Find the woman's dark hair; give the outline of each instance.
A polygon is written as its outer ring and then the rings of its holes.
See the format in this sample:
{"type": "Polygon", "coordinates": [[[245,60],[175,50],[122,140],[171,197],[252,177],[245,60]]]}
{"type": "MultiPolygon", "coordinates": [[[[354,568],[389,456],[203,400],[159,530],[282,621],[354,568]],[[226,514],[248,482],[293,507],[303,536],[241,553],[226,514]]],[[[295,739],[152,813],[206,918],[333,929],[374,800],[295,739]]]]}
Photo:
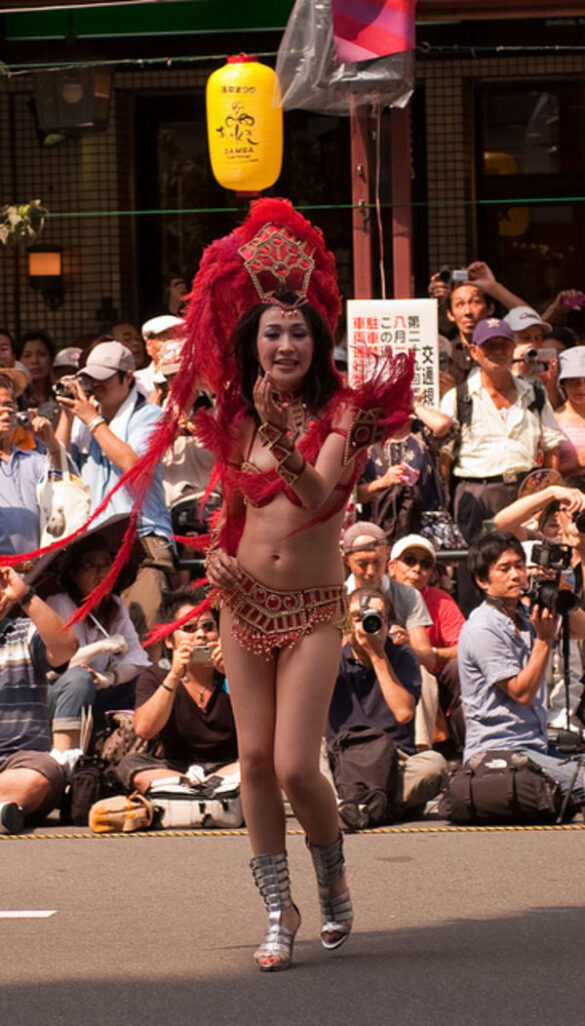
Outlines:
{"type": "MultiPolygon", "coordinates": [[[[171,623],[176,620],[178,611],[182,606],[189,605],[197,606],[206,598],[207,594],[206,589],[202,587],[193,588],[187,585],[173,590],[165,595],[158,609],[156,619],[156,624],[161,625],[171,623]]],[[[210,612],[217,624],[219,621],[219,615],[217,611],[213,609],[210,612]]]]}
{"type": "MultiPolygon", "coordinates": [[[[298,308],[311,332],[313,339],[314,350],[311,364],[303,385],[303,398],[312,412],[318,412],[341,387],[342,382],[333,362],[333,338],[326,322],[318,311],[310,304],[305,302],[298,308]]],[[[257,347],[257,338],[260,319],[271,304],[260,303],[248,310],[240,319],[233,330],[230,341],[232,350],[235,354],[239,372],[242,395],[250,408],[254,409],[253,389],[258,376],[259,366],[257,347]]],[[[278,301],[272,305],[293,308],[298,298],[295,293],[285,292],[278,295],[278,301]]]]}
{"type": "Polygon", "coordinates": [[[526,557],[520,541],[512,533],[495,530],[485,532],[473,541],[469,549],[468,558],[468,568],[473,578],[484,581],[488,581],[489,571],[493,564],[497,562],[506,551],[513,551],[525,563],[526,557]]]}
{"type": "MultiPolygon", "coordinates": [[[[72,574],[86,555],[95,552],[107,552],[109,556],[113,556],[111,549],[104,536],[98,533],[87,536],[67,549],[64,562],[59,574],[59,578],[61,585],[78,606],[85,600],[78,586],[73,579],[72,574]]],[[[112,595],[108,594],[100,603],[96,611],[97,617],[104,627],[108,630],[117,615],[118,607],[112,595]]]]}
{"type": "Polygon", "coordinates": [[[17,344],[17,358],[20,358],[27,342],[39,339],[43,343],[50,354],[52,362],[56,355],[56,346],[50,335],[45,330],[30,330],[23,333],[19,338],[17,344]]]}
{"type": "Polygon", "coordinates": [[[14,337],[12,333],[6,328],[0,326],[0,336],[4,336],[8,338],[11,344],[12,350],[14,355],[16,356],[16,345],[14,337]]]}

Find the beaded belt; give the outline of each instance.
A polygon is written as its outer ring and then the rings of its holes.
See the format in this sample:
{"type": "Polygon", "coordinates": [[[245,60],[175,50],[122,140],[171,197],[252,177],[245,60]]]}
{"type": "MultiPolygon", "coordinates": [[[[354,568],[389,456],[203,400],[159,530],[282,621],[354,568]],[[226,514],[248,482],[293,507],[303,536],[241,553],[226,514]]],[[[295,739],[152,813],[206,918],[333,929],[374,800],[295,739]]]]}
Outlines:
{"type": "Polygon", "coordinates": [[[317,625],[330,622],[344,633],[349,633],[351,626],[348,613],[346,593],[344,586],[324,586],[292,591],[281,591],[265,586],[243,571],[243,577],[237,587],[230,591],[220,591],[222,602],[231,610],[234,620],[232,634],[250,651],[270,657],[275,649],[291,645],[314,630],[317,625]]]}

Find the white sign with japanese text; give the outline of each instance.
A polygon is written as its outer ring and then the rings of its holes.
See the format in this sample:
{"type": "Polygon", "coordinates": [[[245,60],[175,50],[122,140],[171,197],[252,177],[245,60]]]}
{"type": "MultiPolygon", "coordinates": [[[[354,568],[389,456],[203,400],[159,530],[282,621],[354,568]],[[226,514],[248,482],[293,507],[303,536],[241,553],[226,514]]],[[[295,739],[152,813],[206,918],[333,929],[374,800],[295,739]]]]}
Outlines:
{"type": "Polygon", "coordinates": [[[370,376],[375,365],[375,357],[384,355],[390,348],[393,353],[413,350],[415,354],[415,366],[413,382],[414,393],[424,390],[423,405],[439,407],[439,369],[437,303],[436,299],[398,299],[394,300],[352,300],[347,303],[348,362],[349,383],[357,387],[370,376]]]}

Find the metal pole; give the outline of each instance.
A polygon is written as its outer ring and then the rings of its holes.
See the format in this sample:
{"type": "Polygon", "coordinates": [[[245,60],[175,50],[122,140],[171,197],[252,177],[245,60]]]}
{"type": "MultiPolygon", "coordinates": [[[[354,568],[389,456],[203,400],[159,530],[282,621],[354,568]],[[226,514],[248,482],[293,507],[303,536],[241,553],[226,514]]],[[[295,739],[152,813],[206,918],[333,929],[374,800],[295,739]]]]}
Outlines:
{"type": "Polygon", "coordinates": [[[390,113],[391,123],[392,204],[393,208],[393,277],[395,298],[412,298],[414,291],[412,264],[411,168],[410,108],[392,108],[390,113]]]}
{"type": "Polygon", "coordinates": [[[354,272],[354,299],[372,299],[373,292],[371,238],[371,223],[370,212],[367,205],[370,199],[369,119],[363,108],[359,108],[352,97],[350,120],[352,201],[354,208],[352,214],[353,262],[354,272]]]}

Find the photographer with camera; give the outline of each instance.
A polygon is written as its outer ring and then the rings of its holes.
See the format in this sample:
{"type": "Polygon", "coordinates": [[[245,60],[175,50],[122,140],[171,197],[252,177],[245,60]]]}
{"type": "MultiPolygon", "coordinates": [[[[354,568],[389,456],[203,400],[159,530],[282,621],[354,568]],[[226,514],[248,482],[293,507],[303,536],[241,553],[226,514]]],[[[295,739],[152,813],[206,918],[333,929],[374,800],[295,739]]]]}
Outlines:
{"type": "MultiPolygon", "coordinates": [[[[91,493],[91,512],[98,508],[113,487],[147,449],[152,433],[163,413],[137,390],[134,381],[134,359],[130,351],[116,340],[97,344],[89,353],[86,364],[75,378],[61,379],[58,399],[61,411],[56,434],[72,454],[91,493]]],[[[121,595],[127,605],[137,604],[148,626],[152,623],[164,592],[173,586],[175,579],[174,552],[171,540],[172,527],[162,488],[162,467],[158,467],[138,518],[138,534],[142,552],[134,583],[121,595]]],[[[133,499],[127,488],[120,488],[113,495],[106,508],[94,522],[94,526],[117,514],[130,512],[133,499]]]]}
{"type": "MultiPolygon", "coordinates": [[[[442,399],[441,409],[460,423],[458,437],[442,449],[444,476],[452,475],[454,484],[453,509],[454,519],[469,544],[482,530],[483,522],[516,498],[519,485],[538,464],[541,457],[543,468],[554,467],[557,458],[556,451],[563,438],[543,388],[536,391],[533,384],[511,374],[514,345],[513,331],[505,321],[491,316],[475,325],[470,353],[478,366],[463,385],[449,391],[442,399]]],[[[460,565],[457,572],[459,605],[465,615],[476,605],[476,593],[465,567],[460,565]]]]}
{"type": "Polygon", "coordinates": [[[563,592],[561,604],[567,606],[568,652],[564,652],[561,634],[554,648],[547,674],[548,688],[548,726],[564,729],[571,727],[581,731],[583,724],[573,718],[583,695],[583,666],[579,643],[585,636],[585,612],[582,608],[583,574],[583,562],[585,558],[585,493],[578,488],[564,485],[552,485],[517,500],[497,513],[493,519],[497,528],[513,532],[527,550],[530,540],[531,593],[544,587],[545,591],[552,586],[554,596],[555,582],[561,585],[563,592]],[[570,690],[567,698],[566,682],[570,690]]]}
{"type": "Polygon", "coordinates": [[[466,736],[464,762],[477,768],[478,758],[492,751],[519,753],[527,757],[560,785],[563,794],[571,790],[574,799],[580,803],[585,802],[585,776],[582,766],[575,777],[575,766],[548,740],[546,728],[546,671],[551,650],[558,632],[559,618],[556,611],[535,603],[529,616],[521,602],[527,588],[526,560],[522,545],[513,534],[496,530],[482,534],[469,549],[469,568],[484,597],[483,603],[472,612],[461,633],[458,648],[459,675],[466,716],[466,736]]]}
{"type": "Polygon", "coordinates": [[[394,614],[389,600],[380,589],[367,586],[354,590],[349,597],[349,608],[352,624],[351,636],[342,650],[340,667],[329,711],[326,735],[336,785],[341,802],[339,808],[340,816],[347,828],[354,829],[387,822],[420,808],[440,791],[446,772],[446,762],[440,754],[431,750],[416,752],[414,740],[414,718],[421,687],[419,665],[411,648],[393,641],[394,614]]]}
{"type": "MultiPolygon", "coordinates": [[[[197,771],[199,783],[208,775],[230,776],[238,773],[236,733],[230,697],[225,687],[225,675],[216,613],[204,612],[175,630],[166,640],[171,666],[168,671],[155,664],[143,671],[137,682],[134,724],[138,736],[152,742],[148,751],[132,753],[124,757],[117,768],[118,777],[126,789],[148,794],[150,786],[159,780],[174,777],[176,783],[191,768],[190,777],[197,771]]],[[[157,619],[160,624],[171,623],[193,611],[205,596],[204,590],[184,587],[169,593],[160,607],[157,619]]]]}
{"type": "Polygon", "coordinates": [[[2,469],[2,486],[0,490],[0,553],[7,555],[15,555],[38,549],[40,536],[40,512],[37,499],[37,484],[49,467],[60,468],[60,460],[58,443],[49,421],[43,417],[32,415],[29,420],[29,428],[32,432],[35,442],[40,443],[46,452],[21,448],[15,444],[15,435],[18,428],[18,414],[17,401],[26,386],[26,373],[15,368],[0,368],[0,465],[2,469]]]}
{"type": "Polygon", "coordinates": [[[439,314],[439,329],[441,333],[452,339],[451,355],[449,360],[447,372],[442,374],[441,394],[464,381],[473,364],[469,349],[475,327],[480,320],[493,316],[495,308],[494,303],[498,302],[507,310],[520,304],[524,301],[513,294],[497,281],[491,269],[482,261],[474,261],[468,267],[454,270],[445,267],[431,277],[429,285],[429,295],[438,300],[439,314]]]}
{"type": "Polygon", "coordinates": [[[51,737],[47,698],[47,673],[64,667],[73,656],[78,646],[77,639],[61,617],[48,606],[11,566],[0,569],[0,833],[18,833],[26,820],[31,825],[41,820],[60,803],[65,781],[63,767],[50,756],[51,737]],[[19,609],[22,615],[15,617],[13,612],[19,609]]]}

